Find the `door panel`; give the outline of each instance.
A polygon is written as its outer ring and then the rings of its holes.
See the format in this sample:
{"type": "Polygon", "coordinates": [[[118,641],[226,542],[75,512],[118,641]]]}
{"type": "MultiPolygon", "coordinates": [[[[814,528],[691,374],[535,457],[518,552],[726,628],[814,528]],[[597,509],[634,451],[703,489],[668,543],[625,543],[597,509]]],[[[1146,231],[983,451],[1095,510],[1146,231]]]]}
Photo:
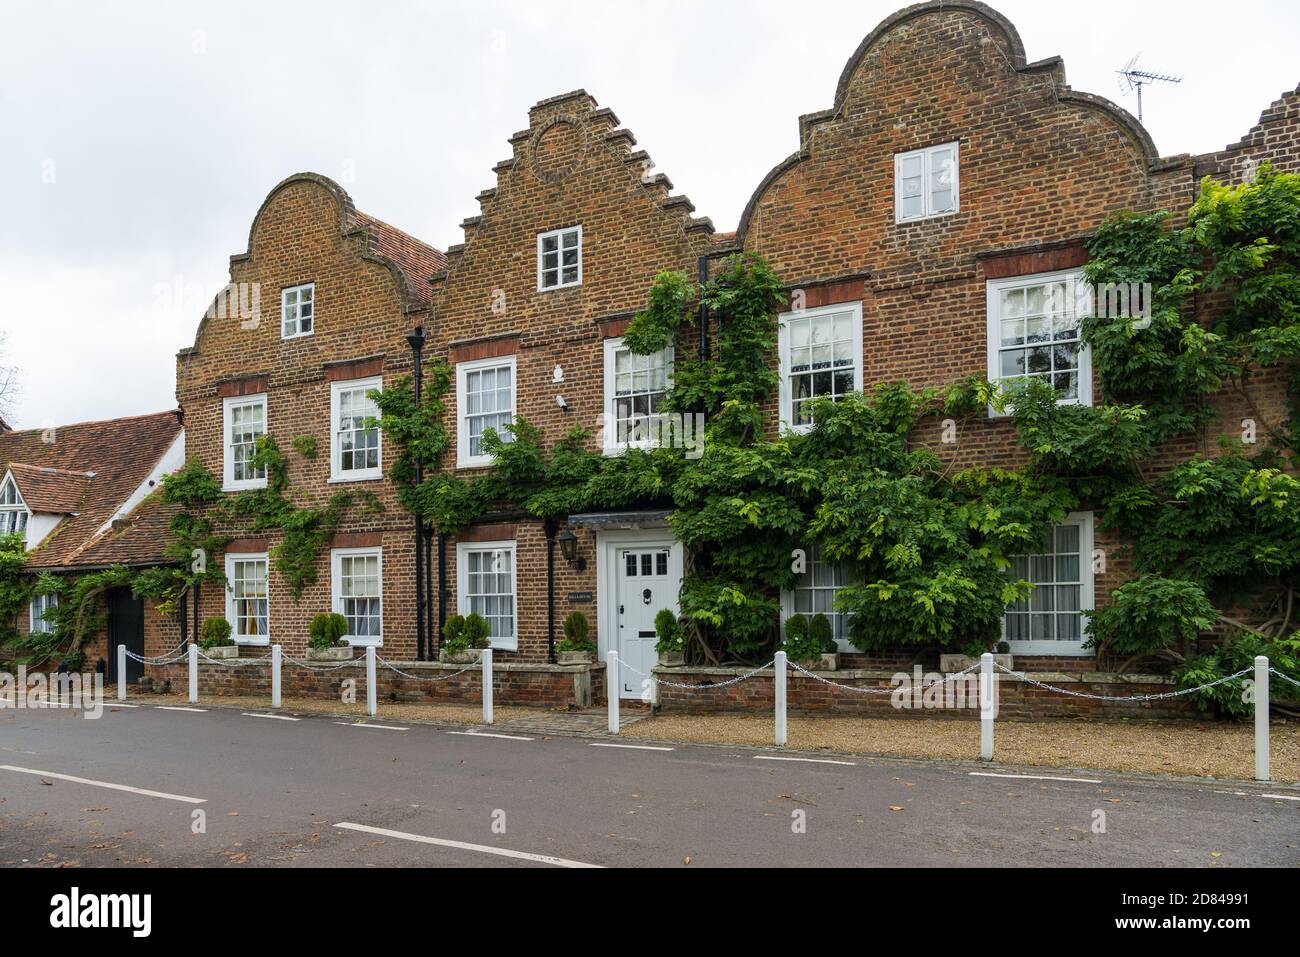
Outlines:
{"type": "Polygon", "coordinates": [[[617,644],[620,657],[630,668],[623,669],[620,678],[621,696],[626,699],[641,699],[644,682],[657,662],[654,620],[659,611],[665,609],[676,610],[681,582],[672,576],[671,545],[635,548],[622,548],[617,551],[617,615],[618,629],[617,644]]]}
{"type": "MultiPolygon", "coordinates": [[[[128,651],[144,656],[144,617],[143,600],[134,596],[129,588],[112,589],[107,596],[108,616],[108,676],[110,681],[117,681],[117,646],[124,643],[128,651]]],[[[137,683],[144,675],[144,664],[127,657],[126,676],[128,683],[137,683]]]]}

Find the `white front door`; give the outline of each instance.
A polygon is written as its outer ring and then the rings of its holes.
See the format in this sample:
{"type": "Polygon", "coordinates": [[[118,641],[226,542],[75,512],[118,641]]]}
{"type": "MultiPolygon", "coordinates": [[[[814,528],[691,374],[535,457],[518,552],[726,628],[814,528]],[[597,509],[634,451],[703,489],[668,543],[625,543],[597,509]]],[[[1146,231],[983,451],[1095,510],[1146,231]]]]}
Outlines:
{"type": "Polygon", "coordinates": [[[599,646],[602,659],[608,662],[608,652],[617,651],[623,664],[618,679],[620,695],[624,699],[641,700],[657,659],[654,618],[664,608],[678,614],[683,565],[682,546],[673,539],[671,532],[660,528],[601,532],[597,534],[599,646]]]}

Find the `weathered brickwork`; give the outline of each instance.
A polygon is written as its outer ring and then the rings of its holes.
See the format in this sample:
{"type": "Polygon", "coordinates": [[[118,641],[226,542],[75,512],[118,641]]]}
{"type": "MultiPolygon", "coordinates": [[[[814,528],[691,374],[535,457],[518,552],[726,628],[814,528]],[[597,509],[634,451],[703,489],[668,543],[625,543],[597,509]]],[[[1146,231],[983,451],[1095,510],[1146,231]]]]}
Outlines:
{"type": "MultiPolygon", "coordinates": [[[[658,272],[675,269],[691,276],[735,250],[764,254],[807,307],[861,303],[864,386],[904,380],[916,387],[941,386],[988,370],[987,282],[1079,267],[1087,261],[1084,242],[1111,213],[1187,208],[1205,174],[1239,181],[1265,160],[1300,171],[1300,91],[1282,96],[1242,141],[1209,156],[1160,156],[1142,126],[1108,101],[1070,89],[1058,57],[1030,63],[1013,25],[981,3],[958,1],[908,7],[881,23],[850,58],[828,110],[800,118],[799,149],[760,183],[734,235],[720,236],[652,165],[614,114],[582,90],[538,102],[464,227],[465,241],[442,255],[356,211],[339,186],[311,174],[293,177],[272,191],[252,226],[248,252],[232,259],[231,282],[260,284],[263,320],[252,329],[238,318],[208,320],[178,360],[178,389],[191,453],[222,474],[222,397],[266,391],[269,427],[289,461],[292,493],[300,503],[323,504],[339,486],[330,484],[330,382],[376,375],[388,385],[411,368],[404,337],[417,324],[428,331],[426,354],[456,364],[513,357],[515,412],[540,428],[548,445],[578,426],[596,434],[604,406],[604,341],[621,336],[658,272]],[[960,145],[960,211],[903,225],[895,222],[894,163],[898,153],[954,142],[960,145]],[[538,291],[538,234],[579,225],[582,230],[582,282],[569,288],[538,291]],[[287,342],[280,339],[280,289],[308,282],[316,283],[316,334],[287,342]],[[290,447],[297,435],[315,435],[320,455],[306,460],[290,447]]],[[[429,591],[439,617],[459,611],[457,545],[513,541],[516,553],[518,651],[498,651],[502,664],[544,663],[569,611],[582,610],[601,644],[595,533],[578,529],[579,572],[554,549],[554,615],[548,615],[548,544],[542,525],[524,515],[495,515],[443,544],[429,591]]],[[[395,660],[415,657],[414,557],[410,522],[387,479],[360,485],[380,496],[382,515],[348,514],[334,545],[383,543],[384,655],[395,660]]],[[[1197,451],[1212,453],[1250,417],[1276,423],[1285,415],[1280,381],[1261,376],[1249,396],[1221,396],[1220,419],[1200,435],[1164,449],[1164,465],[1197,451]]],[[[953,464],[1016,467],[1026,456],[1009,421],[991,420],[964,425],[955,444],[942,443],[936,422],[917,437],[953,464]]],[[[279,574],[271,574],[271,635],[291,653],[302,652],[311,615],[330,608],[329,553],[325,553],[317,581],[295,602],[279,574]]],[[[1132,574],[1124,543],[1097,527],[1095,543],[1108,557],[1095,582],[1099,604],[1132,574]]],[[[1032,688],[1009,690],[1008,709],[1089,714],[1091,706],[1047,702],[1032,688]]],[[[797,683],[797,698],[810,710],[856,708],[855,700],[797,683]]],[[[270,550],[278,538],[230,527],[244,551],[270,550]]],[[[849,658],[852,666],[884,667],[911,663],[911,655],[849,658]]],[[[202,617],[224,614],[223,595],[204,590],[202,617]]],[[[459,410],[454,381],[445,423],[455,444],[459,410]]],[[[458,471],[455,446],[438,467],[458,471]]],[[[1036,656],[1034,667],[1064,666],[1066,662],[1036,656]]],[[[920,656],[933,667],[938,649],[920,656]]]]}

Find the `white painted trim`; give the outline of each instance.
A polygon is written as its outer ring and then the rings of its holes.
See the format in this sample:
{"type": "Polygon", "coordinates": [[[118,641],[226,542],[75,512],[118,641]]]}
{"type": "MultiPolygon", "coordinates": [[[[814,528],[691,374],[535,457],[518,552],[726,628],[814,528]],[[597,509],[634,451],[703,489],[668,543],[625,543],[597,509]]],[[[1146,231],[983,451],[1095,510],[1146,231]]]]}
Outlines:
{"type": "Polygon", "coordinates": [[[383,480],[383,441],[382,432],[377,429],[379,445],[379,465],[375,468],[344,471],[341,467],[341,459],[342,451],[339,445],[338,429],[341,397],[341,392],[358,390],[371,391],[382,390],[383,386],[382,376],[352,380],[330,382],[330,413],[329,430],[331,483],[383,480]]]}
{"type": "MultiPolygon", "coordinates": [[[[604,456],[617,457],[624,455],[629,449],[651,449],[657,446],[658,442],[652,439],[641,442],[621,444],[616,441],[617,427],[614,390],[615,384],[615,365],[617,352],[625,348],[623,337],[604,340],[603,383],[603,406],[602,443],[604,456]]],[[[669,390],[672,386],[672,378],[675,367],[675,347],[670,343],[667,347],[669,390]]]]}
{"type": "MultiPolygon", "coordinates": [[[[1006,378],[1001,375],[1001,346],[1002,338],[1000,307],[1000,295],[1004,290],[1029,287],[1057,281],[1074,281],[1076,303],[1092,301],[1091,289],[1082,271],[1078,269],[1065,270],[990,280],[986,284],[986,331],[987,377],[990,382],[996,384],[1006,378]],[[1086,292],[1086,300],[1081,296],[1086,292]]],[[[1076,400],[1061,399],[1059,405],[1078,405],[1088,407],[1093,405],[1091,350],[1087,343],[1081,340],[1079,350],[1079,396],[1076,400]]],[[[989,417],[995,419],[1012,417],[1014,410],[1009,407],[1001,411],[989,407],[989,417]]]]}
{"type": "Polygon", "coordinates": [[[269,645],[271,636],[271,611],[270,566],[268,553],[226,553],[224,562],[225,572],[227,580],[225,588],[225,615],[232,628],[232,638],[238,645],[258,647],[269,645]],[[264,561],[267,566],[267,635],[250,637],[238,635],[234,612],[234,597],[231,582],[233,575],[233,565],[235,561],[251,561],[264,561]]]}
{"type": "Polygon", "coordinates": [[[960,141],[933,145],[932,146],[895,155],[894,172],[895,218],[896,225],[906,224],[955,215],[961,211],[960,188],[960,141]],[[931,185],[932,161],[935,154],[951,148],[953,155],[953,210],[936,212],[931,209],[932,194],[931,185]],[[922,159],[922,195],[924,211],[920,216],[904,217],[902,209],[902,166],[905,161],[917,157],[922,159]]]}
{"type": "Polygon", "coordinates": [[[37,633],[38,624],[44,625],[38,633],[49,634],[53,629],[54,623],[42,619],[38,621],[36,605],[43,599],[52,600],[52,602],[48,602],[46,608],[42,611],[42,615],[47,614],[50,607],[58,607],[58,596],[55,592],[50,594],[35,596],[29,604],[29,611],[30,633],[37,633]]]}
{"type": "MultiPolygon", "coordinates": [[[[1095,516],[1093,512],[1078,512],[1070,515],[1058,525],[1078,525],[1080,529],[1080,574],[1081,588],[1080,601],[1081,611],[1095,611],[1094,538],[1095,516]]],[[[1088,658],[1095,654],[1084,647],[1089,637],[1084,634],[1079,642],[1041,641],[1008,641],[1014,654],[1088,658]]],[[[1004,614],[1002,625],[1003,640],[1006,640],[1006,619],[1004,614]]]]}
{"type": "Polygon", "coordinates": [[[232,455],[231,430],[231,414],[233,409],[240,407],[261,404],[263,408],[264,435],[269,434],[269,402],[266,392],[253,395],[223,398],[223,414],[222,418],[223,438],[223,491],[238,491],[267,488],[267,477],[237,481],[233,478],[234,466],[232,455]]]}
{"type": "MultiPolygon", "coordinates": [[[[5,507],[5,512],[17,513],[19,505],[27,513],[23,531],[26,548],[29,552],[40,539],[33,543],[29,534],[35,514],[26,505],[25,500],[10,468],[6,469],[3,481],[0,481],[0,489],[7,485],[12,485],[17,504],[5,507]]],[[[48,530],[41,536],[42,540],[48,534],[48,530]]]]}
{"type": "Polygon", "coordinates": [[[342,559],[346,556],[372,556],[378,558],[379,599],[380,603],[380,635],[376,637],[356,637],[349,635],[344,639],[350,647],[362,647],[373,646],[377,648],[383,648],[384,616],[383,583],[383,550],[382,546],[341,548],[331,550],[331,593],[332,611],[343,616],[343,597],[341,593],[342,569],[342,559]]]}
{"type": "Polygon", "coordinates": [[[107,521],[102,524],[96,532],[96,537],[110,530],[114,521],[126,517],[157,488],[163,477],[179,470],[185,463],[185,433],[182,429],[145,478],[107,521]]]}
{"type": "MultiPolygon", "coordinates": [[[[281,336],[283,342],[307,337],[314,335],[317,318],[315,286],[315,282],[311,282],[289,287],[284,287],[281,291],[281,312],[280,316],[281,336]],[[312,306],[311,329],[307,332],[297,332],[291,335],[285,335],[285,318],[286,300],[288,293],[304,290],[309,288],[312,292],[312,306]]],[[[301,322],[300,318],[296,320],[299,330],[301,329],[301,322]]]]}
{"type": "Polygon", "coordinates": [[[468,374],[480,370],[507,366],[512,370],[511,403],[511,418],[513,423],[517,418],[519,387],[517,355],[461,362],[456,365],[457,427],[457,468],[464,469],[490,467],[493,463],[493,457],[489,455],[469,456],[469,436],[465,386],[468,374]]]}
{"type": "Polygon", "coordinates": [[[468,570],[467,553],[483,551],[508,551],[510,555],[512,588],[514,633],[508,638],[492,638],[491,645],[494,650],[517,651],[518,647],[519,622],[518,605],[520,583],[518,574],[517,541],[481,542],[468,542],[460,541],[456,547],[457,613],[465,617],[471,612],[468,591],[468,570]]]}
{"type": "Polygon", "coordinates": [[[607,661],[610,650],[620,650],[618,644],[618,550],[624,548],[669,548],[669,577],[679,582],[671,610],[680,615],[680,590],[684,566],[684,552],[682,544],[675,539],[670,529],[626,529],[606,532],[597,532],[597,631],[599,661],[607,661]]]}
{"type": "Polygon", "coordinates": [[[583,282],[583,249],[584,241],[582,224],[578,224],[538,234],[536,242],[536,275],[537,291],[543,293],[581,286],[583,282]],[[542,247],[543,241],[551,237],[557,237],[558,264],[559,272],[557,279],[561,280],[556,286],[543,287],[542,247]],[[563,235],[576,230],[578,237],[578,256],[577,268],[578,274],[576,282],[563,283],[563,235]]]}
{"type": "Polygon", "coordinates": [[[802,320],[849,312],[854,316],[854,351],[855,361],[854,372],[855,392],[862,392],[864,388],[863,307],[861,301],[857,301],[786,313],[779,316],[778,344],[780,381],[779,390],[779,420],[781,430],[802,433],[811,432],[813,425],[793,426],[792,393],[790,378],[791,369],[789,320],[802,320]]]}

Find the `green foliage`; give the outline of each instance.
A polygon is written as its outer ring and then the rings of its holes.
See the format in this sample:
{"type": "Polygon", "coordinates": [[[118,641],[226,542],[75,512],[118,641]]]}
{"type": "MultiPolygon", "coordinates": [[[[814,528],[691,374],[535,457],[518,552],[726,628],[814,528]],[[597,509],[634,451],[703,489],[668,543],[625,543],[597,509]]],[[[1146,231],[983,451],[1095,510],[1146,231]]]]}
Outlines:
{"type": "Polygon", "coordinates": [[[684,651],[684,636],[677,616],[670,609],[662,609],[655,615],[654,626],[657,638],[656,651],[660,654],[669,654],[680,653],[684,651]]]}
{"type": "Polygon", "coordinates": [[[317,441],[317,436],[310,434],[302,434],[293,438],[291,443],[294,449],[304,458],[310,460],[316,459],[318,454],[317,441]]]}
{"type": "Polygon", "coordinates": [[[231,637],[233,628],[225,618],[209,618],[203,622],[200,631],[199,645],[202,650],[207,651],[214,647],[228,647],[235,644],[231,637]]]}
{"type": "Polygon", "coordinates": [[[1155,576],[1144,576],[1114,590],[1111,605],[1090,614],[1086,631],[1089,636],[1087,647],[1097,649],[1100,653],[1128,656],[1151,656],[1178,649],[1194,641],[1199,633],[1211,630],[1218,620],[1218,614],[1206,596],[1203,587],[1196,582],[1155,576]]]}
{"type": "Polygon", "coordinates": [[[563,632],[566,638],[558,645],[558,650],[562,652],[579,652],[594,653],[597,647],[589,638],[589,621],[581,611],[575,611],[567,616],[563,624],[563,632]]]}
{"type": "Polygon", "coordinates": [[[790,660],[799,663],[805,663],[819,659],[822,649],[820,642],[812,637],[809,620],[805,615],[800,614],[792,617],[786,621],[784,648],[790,660]]]}
{"type": "MultiPolygon", "coordinates": [[[[1294,680],[1300,680],[1300,631],[1288,638],[1270,639],[1256,634],[1244,633],[1235,636],[1205,655],[1191,658],[1174,673],[1181,689],[1198,688],[1251,668],[1257,656],[1267,656],[1272,667],[1294,680]]],[[[1244,717],[1254,714],[1253,695],[1248,696],[1243,681],[1234,681],[1190,695],[1201,710],[1212,710],[1221,715],[1244,717]]],[[[1270,700],[1274,708],[1279,707],[1293,716],[1300,705],[1300,697],[1295,686],[1271,675],[1270,686],[1270,700]]],[[[1253,674],[1244,677],[1253,680],[1253,674]]]]}
{"type": "Polygon", "coordinates": [[[808,628],[808,636],[811,642],[815,644],[821,653],[830,654],[838,650],[834,639],[832,626],[829,618],[824,614],[818,613],[810,620],[808,628]]]}
{"type": "Polygon", "coordinates": [[[448,618],[443,627],[442,649],[451,653],[459,653],[471,650],[490,648],[490,625],[482,616],[476,613],[466,616],[455,615],[448,618]]]}
{"type": "Polygon", "coordinates": [[[318,650],[324,650],[341,646],[349,630],[347,619],[343,615],[336,613],[321,613],[314,616],[309,626],[309,643],[311,648],[318,650]]]}
{"type": "Polygon", "coordinates": [[[463,636],[471,649],[484,649],[490,647],[491,628],[487,620],[475,612],[471,612],[465,619],[463,636]]]}

